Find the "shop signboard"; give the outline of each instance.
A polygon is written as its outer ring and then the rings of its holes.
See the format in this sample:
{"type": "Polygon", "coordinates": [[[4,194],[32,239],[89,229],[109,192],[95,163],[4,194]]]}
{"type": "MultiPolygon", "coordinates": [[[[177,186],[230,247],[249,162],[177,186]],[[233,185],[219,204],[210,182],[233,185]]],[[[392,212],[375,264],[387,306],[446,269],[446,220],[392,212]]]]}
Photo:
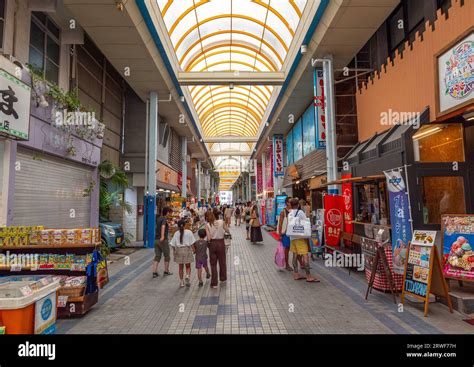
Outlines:
{"type": "Polygon", "coordinates": [[[276,219],[278,219],[280,214],[284,209],[286,205],[285,206],[285,202],[287,197],[286,195],[277,195],[276,198],[276,208],[275,213],[276,219]]]}
{"type": "Polygon", "coordinates": [[[271,191],[272,193],[274,187],[273,178],[274,165],[273,156],[273,149],[271,146],[266,155],[265,164],[265,168],[264,166],[265,171],[266,183],[266,187],[263,189],[267,191],[271,191]]]}
{"type": "Polygon", "coordinates": [[[25,140],[29,140],[30,115],[31,87],[2,69],[0,69],[0,134],[17,139],[25,140]]]}
{"type": "Polygon", "coordinates": [[[273,155],[274,163],[273,161],[274,171],[274,176],[276,177],[280,176],[284,176],[284,172],[283,145],[284,147],[283,140],[283,135],[279,134],[278,135],[274,135],[273,140],[273,155]]]}
{"type": "Polygon", "coordinates": [[[343,196],[339,195],[324,195],[324,213],[325,241],[327,245],[334,247],[340,246],[341,232],[343,224],[343,213],[344,201],[343,196]]]}
{"type": "Polygon", "coordinates": [[[266,224],[270,226],[275,226],[276,224],[276,219],[275,215],[276,211],[275,210],[275,202],[273,198],[268,198],[270,199],[266,199],[266,224]]]}
{"type": "Polygon", "coordinates": [[[325,98],[323,71],[320,69],[315,69],[314,74],[314,103],[316,123],[316,149],[326,149],[326,121],[324,100],[325,98]]]}
{"type": "Polygon", "coordinates": [[[442,114],[450,112],[457,108],[472,102],[474,95],[473,91],[474,87],[474,32],[471,32],[468,36],[438,56],[438,103],[439,113],[442,114]]]}
{"type": "Polygon", "coordinates": [[[390,217],[392,229],[393,270],[395,274],[403,274],[407,251],[408,243],[412,236],[412,232],[410,220],[409,205],[407,192],[405,182],[400,171],[399,170],[385,172],[389,195],[390,217]]]}
{"type": "Polygon", "coordinates": [[[424,302],[424,316],[427,316],[429,304],[429,294],[446,298],[450,312],[452,312],[451,300],[448,291],[448,287],[444,277],[440,258],[438,254],[437,247],[434,245],[436,233],[435,231],[422,231],[416,230],[410,243],[407,250],[407,257],[405,263],[401,301],[404,305],[405,297],[408,295],[421,300],[424,302]]]}
{"type": "Polygon", "coordinates": [[[474,252],[472,246],[474,246],[474,215],[455,215],[447,214],[442,216],[441,220],[442,226],[442,235],[444,266],[444,273],[445,277],[450,278],[469,281],[474,281],[474,252]]]}
{"type": "Polygon", "coordinates": [[[56,320],[56,292],[54,292],[39,300],[35,304],[35,315],[34,334],[54,334],[56,330],[55,324],[56,320]]]}
{"type": "Polygon", "coordinates": [[[258,193],[262,193],[264,189],[263,186],[263,170],[262,165],[261,163],[257,163],[257,191],[258,193]]]}
{"type": "MultiPolygon", "coordinates": [[[[353,233],[353,222],[352,224],[353,216],[353,209],[352,202],[353,194],[352,183],[342,183],[342,195],[344,199],[344,232],[353,233]]],[[[350,174],[342,175],[342,179],[347,179],[353,176],[350,174]]]]}

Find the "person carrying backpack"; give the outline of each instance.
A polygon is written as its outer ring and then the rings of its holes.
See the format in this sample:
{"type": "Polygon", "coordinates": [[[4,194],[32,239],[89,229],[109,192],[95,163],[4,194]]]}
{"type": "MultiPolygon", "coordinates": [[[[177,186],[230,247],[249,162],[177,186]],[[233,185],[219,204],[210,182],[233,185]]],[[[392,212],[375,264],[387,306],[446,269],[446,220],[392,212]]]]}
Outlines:
{"type": "Polygon", "coordinates": [[[235,211],[234,210],[235,220],[235,224],[236,226],[240,226],[241,214],[241,212],[240,205],[237,205],[235,211]]]}

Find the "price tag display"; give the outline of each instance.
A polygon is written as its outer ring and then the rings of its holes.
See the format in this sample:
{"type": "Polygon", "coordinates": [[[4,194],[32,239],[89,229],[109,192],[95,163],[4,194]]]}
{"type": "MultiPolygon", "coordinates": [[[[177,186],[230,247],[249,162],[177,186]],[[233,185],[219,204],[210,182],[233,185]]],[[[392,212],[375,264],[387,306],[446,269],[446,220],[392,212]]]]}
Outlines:
{"type": "Polygon", "coordinates": [[[19,289],[23,296],[28,296],[32,294],[33,292],[33,290],[28,286],[24,286],[20,288],[19,289]]]}
{"type": "Polygon", "coordinates": [[[58,307],[64,308],[65,307],[66,307],[68,299],[68,296],[58,296],[58,307]]]}

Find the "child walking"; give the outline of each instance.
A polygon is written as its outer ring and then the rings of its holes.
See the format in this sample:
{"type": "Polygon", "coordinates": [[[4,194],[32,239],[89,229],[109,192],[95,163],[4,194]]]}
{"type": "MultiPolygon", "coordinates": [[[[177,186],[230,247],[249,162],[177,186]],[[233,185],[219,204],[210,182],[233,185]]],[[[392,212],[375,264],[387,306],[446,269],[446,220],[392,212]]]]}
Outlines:
{"type": "Polygon", "coordinates": [[[193,260],[193,255],[192,246],[195,240],[192,230],[185,229],[186,221],[181,219],[178,223],[179,230],[175,233],[169,245],[174,249],[174,260],[179,266],[180,287],[190,286],[191,267],[191,263],[193,260]],[[184,279],[184,266],[186,269],[186,276],[184,279]]]}
{"type": "Polygon", "coordinates": [[[198,232],[199,239],[193,245],[193,251],[195,255],[195,260],[199,283],[199,287],[203,286],[202,273],[203,267],[206,272],[206,279],[209,279],[211,275],[210,274],[208,266],[208,254],[207,256],[208,241],[204,239],[206,238],[207,234],[205,229],[200,229],[198,232]]]}

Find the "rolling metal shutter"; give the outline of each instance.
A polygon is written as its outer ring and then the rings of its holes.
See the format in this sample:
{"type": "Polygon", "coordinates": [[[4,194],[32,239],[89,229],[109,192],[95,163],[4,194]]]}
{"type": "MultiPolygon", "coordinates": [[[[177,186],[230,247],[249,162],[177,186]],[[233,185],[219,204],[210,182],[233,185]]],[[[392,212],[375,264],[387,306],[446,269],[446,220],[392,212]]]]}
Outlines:
{"type": "Polygon", "coordinates": [[[84,189],[88,188],[92,178],[93,168],[45,154],[38,154],[33,151],[19,148],[17,154],[17,160],[20,164],[20,169],[15,172],[14,200],[13,211],[13,225],[43,225],[50,228],[73,228],[90,226],[91,200],[90,196],[84,197],[84,189]],[[74,209],[75,217],[71,217],[71,209],[74,209]],[[39,157],[34,159],[35,154],[39,157]]]}

